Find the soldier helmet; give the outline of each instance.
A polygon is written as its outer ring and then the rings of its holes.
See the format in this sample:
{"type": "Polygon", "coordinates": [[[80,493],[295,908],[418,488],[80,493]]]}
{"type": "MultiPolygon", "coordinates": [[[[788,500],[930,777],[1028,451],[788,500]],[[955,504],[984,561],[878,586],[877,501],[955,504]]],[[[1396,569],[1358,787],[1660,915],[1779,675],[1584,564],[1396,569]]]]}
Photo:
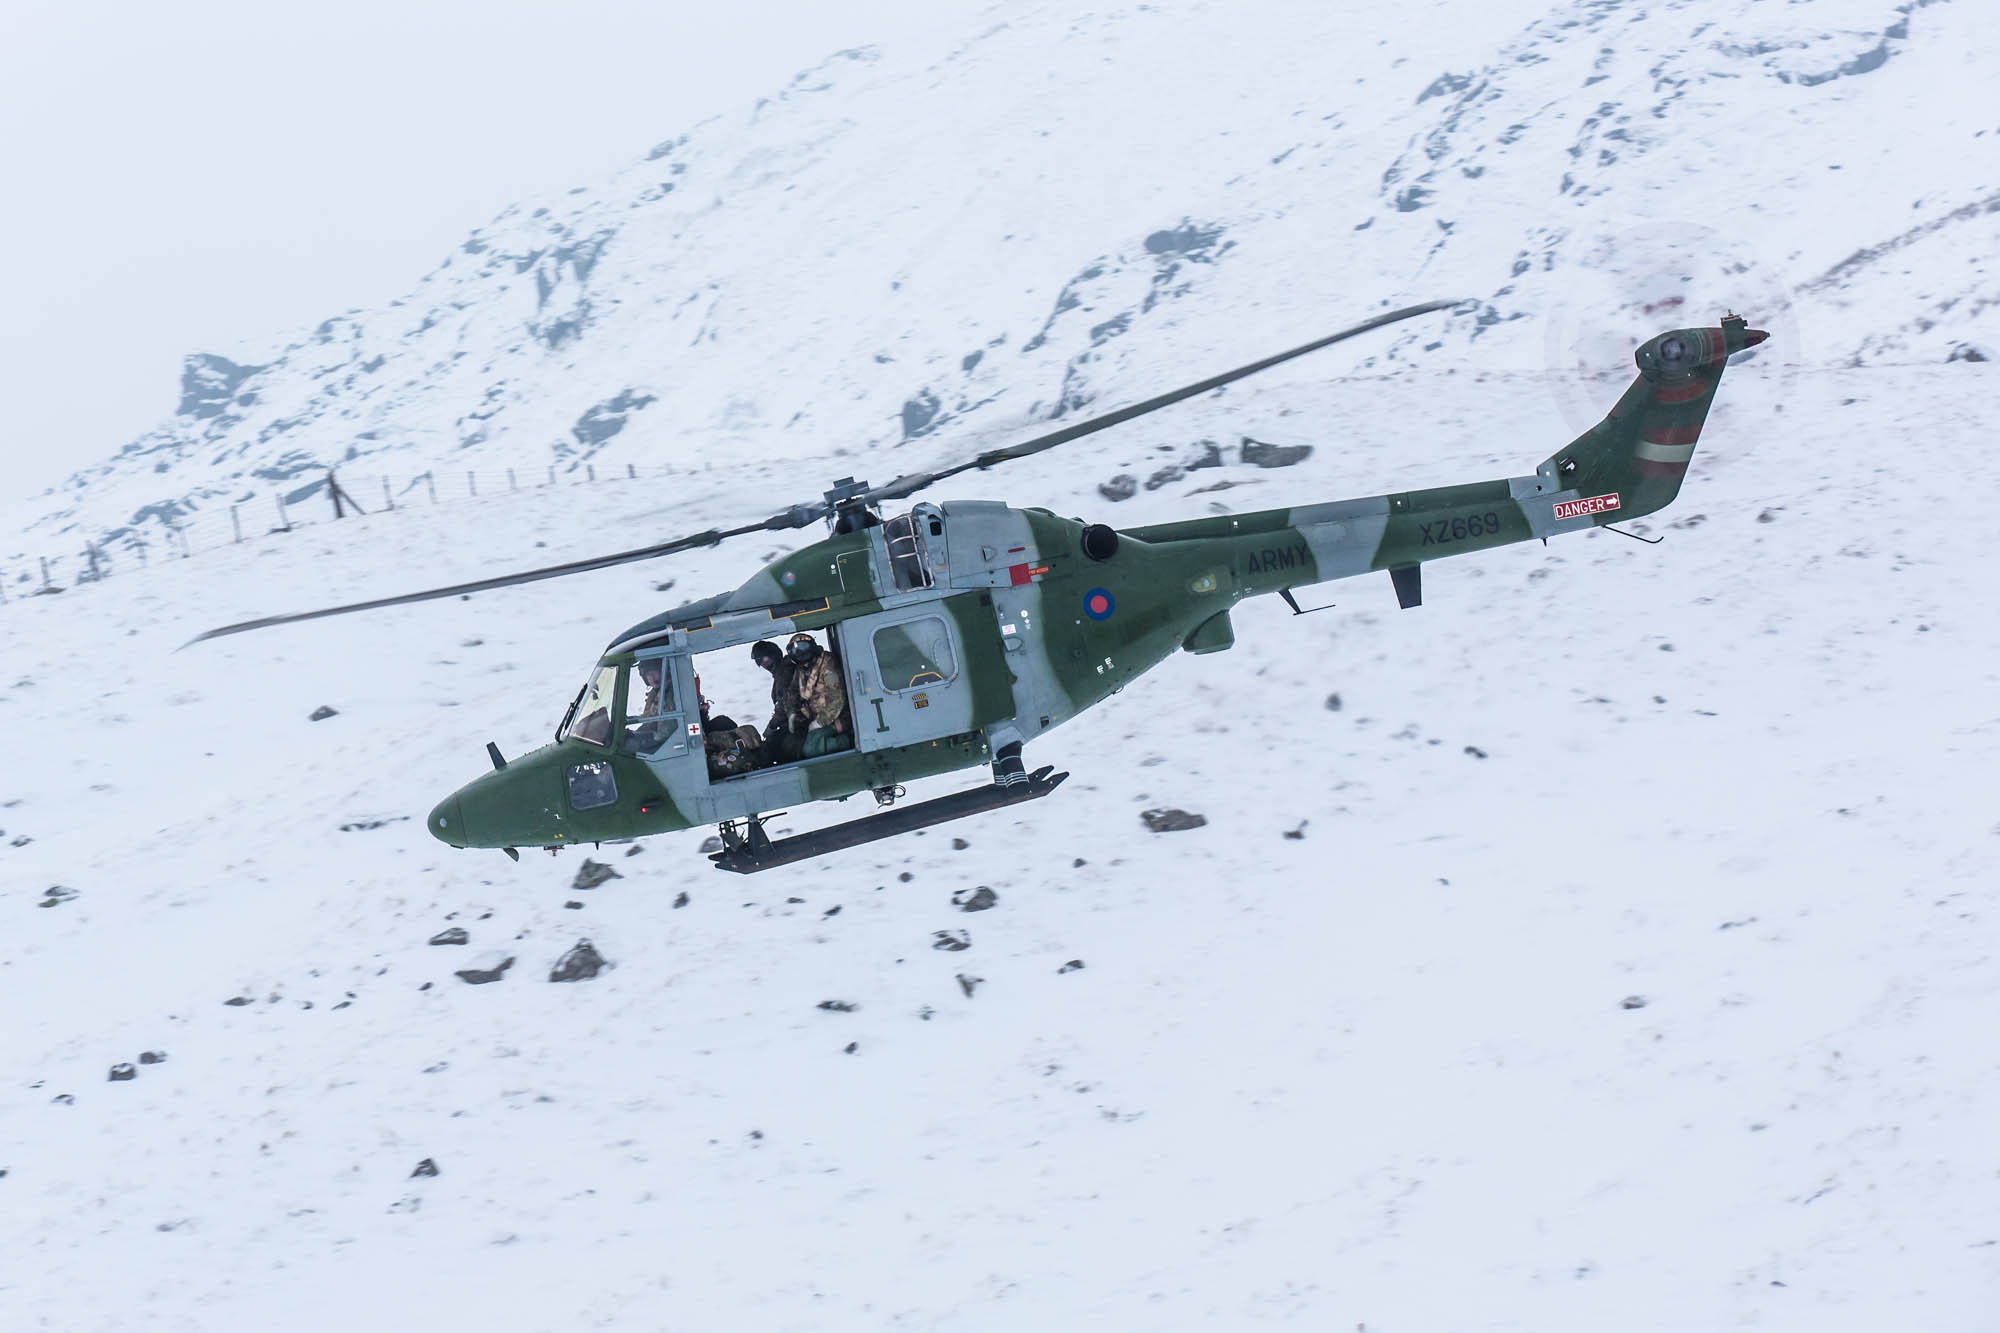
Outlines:
{"type": "Polygon", "coordinates": [[[754,662],[761,666],[775,663],[783,658],[784,652],[772,641],[758,641],[751,647],[751,654],[754,662]]]}
{"type": "Polygon", "coordinates": [[[821,651],[820,646],[809,633],[799,632],[792,636],[787,645],[786,655],[794,664],[803,665],[811,662],[821,651]]]}

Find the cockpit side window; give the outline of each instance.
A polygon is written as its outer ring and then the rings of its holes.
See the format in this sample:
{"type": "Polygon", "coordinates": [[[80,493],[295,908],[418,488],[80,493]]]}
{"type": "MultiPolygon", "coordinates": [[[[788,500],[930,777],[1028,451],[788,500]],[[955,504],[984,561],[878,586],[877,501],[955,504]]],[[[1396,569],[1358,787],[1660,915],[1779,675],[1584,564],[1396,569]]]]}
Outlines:
{"type": "Polygon", "coordinates": [[[562,735],[562,739],[574,739],[605,748],[610,746],[613,724],[612,709],[617,699],[619,667],[607,666],[598,669],[571,714],[571,718],[562,735]]]}
{"type": "Polygon", "coordinates": [[[932,587],[932,579],[915,511],[886,521],[882,526],[894,582],[897,589],[907,591],[932,587]]]}
{"type": "Polygon", "coordinates": [[[626,699],[625,749],[642,756],[653,756],[677,737],[681,724],[681,709],[676,707],[672,670],[664,656],[640,657],[630,674],[626,699]]]}

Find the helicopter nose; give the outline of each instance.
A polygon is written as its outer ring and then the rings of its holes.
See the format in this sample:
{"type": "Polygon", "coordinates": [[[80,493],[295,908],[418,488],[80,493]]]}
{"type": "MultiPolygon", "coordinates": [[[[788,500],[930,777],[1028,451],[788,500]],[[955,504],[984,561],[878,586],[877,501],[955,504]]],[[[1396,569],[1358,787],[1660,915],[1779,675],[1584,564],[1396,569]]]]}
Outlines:
{"type": "Polygon", "coordinates": [[[467,846],[466,828],[460,808],[460,798],[455,794],[435,806],[428,818],[427,826],[434,837],[450,846],[462,848],[467,846]]]}

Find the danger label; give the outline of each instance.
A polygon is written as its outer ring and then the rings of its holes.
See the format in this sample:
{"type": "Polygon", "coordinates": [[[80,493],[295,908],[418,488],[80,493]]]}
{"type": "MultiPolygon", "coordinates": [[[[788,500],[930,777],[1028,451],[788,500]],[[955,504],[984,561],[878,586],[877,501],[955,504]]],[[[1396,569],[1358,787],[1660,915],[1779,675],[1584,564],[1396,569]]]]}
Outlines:
{"type": "Polygon", "coordinates": [[[1620,508],[1620,496],[1616,493],[1557,503],[1554,507],[1554,518],[1561,520],[1613,510],[1620,508]]]}

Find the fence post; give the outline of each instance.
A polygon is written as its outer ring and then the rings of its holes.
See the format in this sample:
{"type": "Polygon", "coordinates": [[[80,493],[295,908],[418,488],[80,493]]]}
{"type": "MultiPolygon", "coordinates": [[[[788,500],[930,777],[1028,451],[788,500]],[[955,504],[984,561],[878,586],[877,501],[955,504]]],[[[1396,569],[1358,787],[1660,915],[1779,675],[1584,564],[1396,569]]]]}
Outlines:
{"type": "Polygon", "coordinates": [[[88,563],[88,569],[85,578],[92,583],[102,578],[97,550],[93,543],[87,543],[85,552],[88,563]]]}
{"type": "Polygon", "coordinates": [[[427,470],[425,477],[430,497],[434,504],[437,500],[437,496],[433,472],[427,470]]]}
{"type": "Polygon", "coordinates": [[[48,558],[42,556],[40,560],[44,590],[52,590],[53,587],[49,572],[48,558]]]}
{"type": "Polygon", "coordinates": [[[390,510],[395,508],[389,480],[385,475],[382,480],[384,493],[384,508],[390,510]]]}
{"type": "Polygon", "coordinates": [[[469,495],[477,497],[476,480],[476,474],[469,470],[467,474],[469,495]]]}
{"type": "Polygon", "coordinates": [[[331,498],[334,510],[334,515],[337,520],[344,518],[340,489],[336,480],[334,470],[329,467],[327,478],[327,488],[331,498]]]}
{"type": "Polygon", "coordinates": [[[595,480],[594,464],[587,464],[587,480],[593,484],[595,480]]]}
{"type": "Polygon", "coordinates": [[[238,505],[232,504],[230,514],[232,520],[233,536],[234,543],[240,544],[242,537],[238,505]]]}
{"type": "Polygon", "coordinates": [[[552,486],[555,481],[555,469],[552,463],[548,469],[548,484],[552,486]]]}
{"type": "Polygon", "coordinates": [[[518,489],[516,483],[515,472],[513,468],[509,468],[507,471],[510,492],[518,489]]]}
{"type": "Polygon", "coordinates": [[[170,524],[170,529],[179,541],[182,548],[183,559],[191,557],[191,551],[184,527],[177,524],[170,524]]]}

